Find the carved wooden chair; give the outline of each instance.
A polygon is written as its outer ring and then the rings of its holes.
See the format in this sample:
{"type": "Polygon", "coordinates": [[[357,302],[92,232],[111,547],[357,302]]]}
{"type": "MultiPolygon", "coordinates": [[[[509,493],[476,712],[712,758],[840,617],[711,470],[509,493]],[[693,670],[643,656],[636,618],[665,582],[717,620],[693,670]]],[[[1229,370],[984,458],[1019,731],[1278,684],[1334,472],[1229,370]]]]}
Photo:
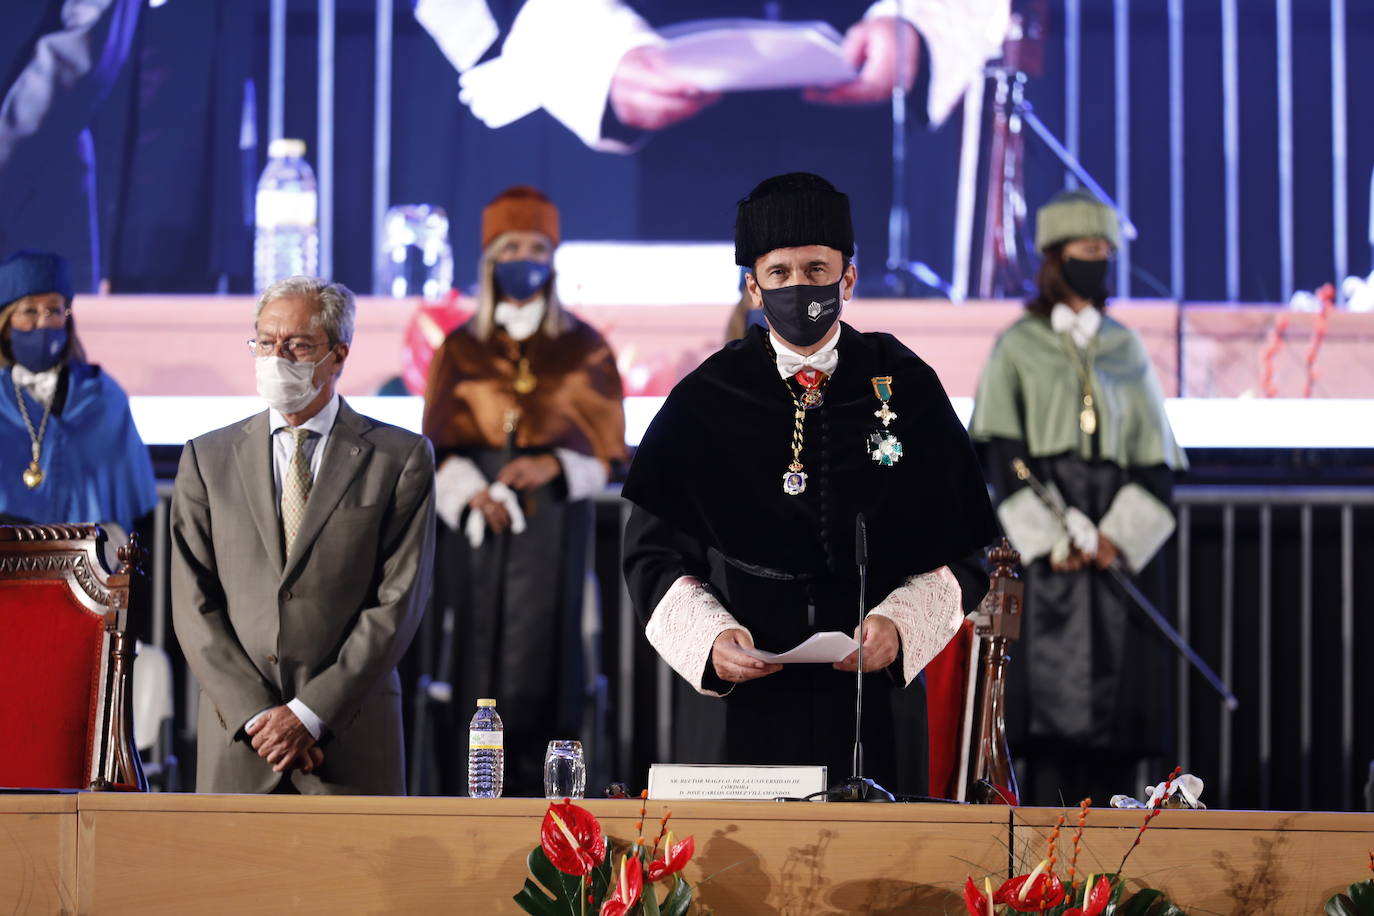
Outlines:
{"type": "Polygon", "coordinates": [[[0,526],[0,729],[5,749],[0,755],[0,787],[43,789],[115,789],[145,791],[147,786],[132,738],[132,715],[129,702],[134,652],[132,639],[125,634],[131,587],[143,578],[137,570],[139,549],[135,540],[119,550],[119,570],[110,574],[101,559],[105,533],[95,525],[0,526]]]}
{"type": "Polygon", "coordinates": [[[987,552],[993,566],[989,591],[975,612],[966,619],[959,632],[925,669],[927,693],[930,795],[976,803],[1017,805],[1019,794],[1005,735],[1004,688],[1009,644],[1020,637],[1025,584],[1018,577],[1019,556],[1005,539],[987,552]]]}

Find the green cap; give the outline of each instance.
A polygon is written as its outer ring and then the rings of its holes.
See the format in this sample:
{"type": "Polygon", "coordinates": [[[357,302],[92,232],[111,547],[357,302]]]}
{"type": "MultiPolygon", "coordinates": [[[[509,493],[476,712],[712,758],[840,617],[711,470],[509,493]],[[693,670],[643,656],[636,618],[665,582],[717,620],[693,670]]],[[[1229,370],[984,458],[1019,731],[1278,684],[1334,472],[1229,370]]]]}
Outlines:
{"type": "Polygon", "coordinates": [[[1057,192],[1036,214],[1036,247],[1042,254],[1054,245],[1080,238],[1105,238],[1116,250],[1121,244],[1120,225],[1116,213],[1090,192],[1082,188],[1057,192]]]}
{"type": "Polygon", "coordinates": [[[477,700],[477,705],[479,708],[488,707],[496,707],[496,700],[491,698],[483,698],[477,700]]]}

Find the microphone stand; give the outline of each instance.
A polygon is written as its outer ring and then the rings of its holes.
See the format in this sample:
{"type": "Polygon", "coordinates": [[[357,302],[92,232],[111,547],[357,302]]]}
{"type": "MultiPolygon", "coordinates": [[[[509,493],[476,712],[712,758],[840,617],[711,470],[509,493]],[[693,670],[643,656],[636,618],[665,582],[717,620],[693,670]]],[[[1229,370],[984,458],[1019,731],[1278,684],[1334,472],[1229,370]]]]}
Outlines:
{"type": "Polygon", "coordinates": [[[859,643],[856,678],[855,735],[852,759],[852,774],[850,778],[826,791],[825,798],[833,801],[894,802],[894,795],[874,781],[863,776],[863,755],[861,737],[863,690],[863,626],[866,610],[867,555],[866,542],[866,529],[863,513],[856,515],[856,562],[859,573],[859,643]]]}

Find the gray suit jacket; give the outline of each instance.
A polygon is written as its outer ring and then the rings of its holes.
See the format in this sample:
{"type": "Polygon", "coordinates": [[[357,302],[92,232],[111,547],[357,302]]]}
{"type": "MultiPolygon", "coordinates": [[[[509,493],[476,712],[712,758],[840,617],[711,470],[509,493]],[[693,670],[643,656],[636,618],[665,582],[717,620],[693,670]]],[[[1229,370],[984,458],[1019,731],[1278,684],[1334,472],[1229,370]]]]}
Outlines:
{"type": "Polygon", "coordinates": [[[192,440],[183,451],[171,506],[173,618],[178,639],[201,689],[196,789],[203,792],[246,793],[271,791],[281,779],[254,751],[241,730],[256,713],[298,697],[325,722],[324,766],[313,775],[291,774],[297,790],[307,794],[405,794],[399,679],[395,670],[423,614],[431,581],[434,541],[433,453],[425,437],[365,418],[341,402],[291,555],[285,557],[274,491],[267,412],[192,440]]]}

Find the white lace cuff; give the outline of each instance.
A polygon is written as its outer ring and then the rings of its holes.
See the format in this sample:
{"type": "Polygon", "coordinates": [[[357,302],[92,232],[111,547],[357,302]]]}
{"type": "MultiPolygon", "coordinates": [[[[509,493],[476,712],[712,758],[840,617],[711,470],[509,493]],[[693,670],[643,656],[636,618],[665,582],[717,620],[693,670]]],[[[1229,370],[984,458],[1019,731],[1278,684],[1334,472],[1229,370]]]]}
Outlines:
{"type": "Polygon", "coordinates": [[[971,83],[983,78],[983,63],[999,54],[1010,23],[1010,3],[1006,0],[878,0],[868,10],[864,17],[899,16],[912,24],[925,40],[930,60],[921,62],[930,72],[927,112],[932,127],[944,123],[971,83]]]}
{"type": "MultiPolygon", "coordinates": [[[[997,515],[1003,529],[1014,548],[1020,553],[1023,564],[1028,564],[1042,556],[1049,554],[1065,533],[1063,526],[1055,514],[1030,487],[1023,487],[1001,502],[997,508],[997,515]]],[[[1052,483],[1048,485],[1052,493],[1058,494],[1052,483]]]]}
{"type": "Polygon", "coordinates": [[[904,684],[909,684],[920,672],[952,639],[963,622],[962,590],[954,574],[946,566],[932,572],[910,577],[870,611],[870,615],[885,616],[896,625],[901,640],[904,684]]]}
{"type": "Polygon", "coordinates": [[[435,502],[436,514],[450,528],[457,531],[462,515],[472,498],[487,487],[487,481],[477,465],[469,459],[456,455],[450,455],[442,463],[435,475],[435,502]]]}
{"type": "Polygon", "coordinates": [[[499,29],[485,1],[469,2],[465,0],[418,0],[414,9],[415,18],[432,37],[441,51],[460,74],[475,64],[499,36],[499,29]]]}
{"type": "Polygon", "coordinates": [[[655,608],[645,629],[648,640],[667,664],[699,692],[711,696],[725,695],[702,686],[703,674],[715,640],[720,633],[729,629],[746,629],[725,609],[711,592],[694,576],[682,576],[675,582],[655,608]]]}
{"type": "Polygon", "coordinates": [[[619,0],[529,0],[520,10],[502,46],[501,55],[466,71],[460,79],[460,99],[490,128],[505,126],[541,107],[593,149],[611,152],[630,152],[629,146],[602,136],[601,129],[611,83],[623,56],[635,48],[663,41],[634,10],[619,0]]]}
{"type": "Polygon", "coordinates": [[[586,499],[604,490],[608,480],[608,472],[606,466],[598,458],[565,448],[554,448],[555,455],[561,466],[567,490],[567,497],[570,502],[586,499]]]}
{"type": "Polygon", "coordinates": [[[1176,526],[1173,514],[1167,506],[1140,484],[1130,483],[1120,489],[1098,527],[1099,531],[1114,544],[1132,571],[1142,570],[1171,536],[1176,526]]]}

